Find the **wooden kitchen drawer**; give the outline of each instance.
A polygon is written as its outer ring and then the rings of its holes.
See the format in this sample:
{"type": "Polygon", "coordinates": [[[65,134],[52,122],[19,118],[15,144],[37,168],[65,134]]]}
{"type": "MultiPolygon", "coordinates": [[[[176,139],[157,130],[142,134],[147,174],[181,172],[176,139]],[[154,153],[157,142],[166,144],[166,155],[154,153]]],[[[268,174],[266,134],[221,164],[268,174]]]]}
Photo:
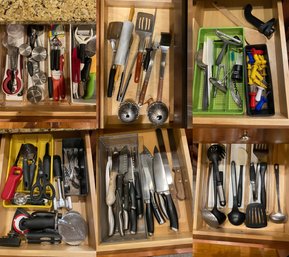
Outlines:
{"type": "MultiPolygon", "coordinates": [[[[242,224],[239,226],[233,226],[229,221],[227,217],[224,223],[218,228],[212,228],[204,222],[201,211],[205,208],[212,209],[213,201],[213,197],[212,180],[209,188],[208,184],[209,166],[209,161],[207,157],[207,150],[211,144],[199,144],[198,153],[197,175],[196,184],[196,194],[194,208],[193,239],[225,242],[229,242],[233,244],[240,244],[263,245],[272,246],[278,249],[288,245],[289,237],[289,223],[277,224],[270,221],[268,215],[273,212],[277,212],[277,201],[274,168],[275,163],[279,163],[280,189],[280,201],[282,212],[288,214],[288,201],[287,197],[288,183],[288,165],[287,158],[289,149],[288,144],[268,144],[269,153],[267,162],[268,166],[266,173],[266,185],[267,207],[266,209],[268,225],[266,227],[257,229],[249,228],[242,224]],[[206,197],[210,194],[209,198],[206,197]]],[[[236,163],[237,180],[239,175],[238,154],[238,147],[246,148],[248,154],[247,159],[247,163],[244,167],[243,194],[243,203],[239,210],[246,213],[247,204],[251,203],[251,190],[249,172],[250,162],[254,162],[256,168],[257,159],[253,152],[253,144],[225,144],[226,153],[226,157],[219,162],[219,170],[224,171],[224,181],[225,193],[227,202],[226,206],[222,208],[218,205],[219,210],[223,212],[227,215],[231,210],[232,206],[232,192],[230,176],[231,166],[231,162],[233,159],[236,163]]],[[[258,199],[260,202],[260,195],[258,199]]]]}
{"type": "MultiPolygon", "coordinates": [[[[189,39],[189,47],[193,47],[193,54],[189,54],[189,63],[188,72],[191,72],[196,66],[194,60],[194,54],[196,50],[199,28],[213,28],[232,27],[239,26],[244,28],[244,34],[246,41],[250,44],[266,44],[268,48],[274,95],[275,111],[275,115],[268,117],[250,117],[245,114],[236,116],[232,119],[230,115],[193,115],[192,126],[214,125],[237,126],[259,127],[287,126],[289,121],[288,116],[289,101],[288,82],[289,75],[288,68],[288,60],[286,50],[286,45],[283,14],[282,7],[282,1],[277,0],[255,1],[252,2],[253,8],[253,14],[261,20],[265,22],[274,17],[277,20],[275,28],[276,30],[271,39],[268,40],[265,36],[261,34],[249,23],[245,20],[243,10],[247,2],[242,0],[235,2],[224,0],[219,1],[215,4],[222,10],[220,11],[212,5],[212,1],[194,1],[189,17],[192,31],[192,35],[189,39]],[[221,12],[228,13],[237,17],[238,22],[233,22],[221,12]]],[[[189,81],[192,82],[192,78],[189,74],[189,81]]]]}
{"type": "MultiPolygon", "coordinates": [[[[59,121],[59,127],[65,127],[62,123],[73,120],[75,122],[89,121],[90,124],[85,129],[98,128],[99,107],[98,100],[99,95],[98,90],[99,90],[98,59],[99,53],[98,42],[96,48],[96,86],[94,96],[89,100],[81,100],[76,102],[72,96],[72,80],[71,63],[72,47],[71,43],[72,39],[70,31],[71,24],[63,24],[65,35],[65,49],[62,53],[64,57],[64,66],[63,70],[65,89],[65,98],[55,101],[48,96],[48,79],[41,87],[43,96],[41,101],[35,104],[28,101],[27,96],[27,89],[33,85],[32,80],[27,71],[27,66],[28,58],[18,55],[18,59],[20,59],[18,69],[21,67],[23,72],[19,72],[19,76],[21,76],[23,87],[23,95],[19,97],[14,95],[6,95],[1,88],[0,93],[1,104],[0,107],[0,121],[6,121],[15,122],[15,121],[48,122],[59,121]]],[[[4,46],[0,46],[0,75],[1,87],[6,76],[5,69],[7,50],[4,46]]],[[[44,25],[44,33],[39,36],[40,44],[46,48],[47,52],[51,50],[48,49],[48,36],[50,24],[42,24],[40,25],[44,25]]],[[[40,69],[48,76],[48,56],[45,60],[40,62],[40,69]]],[[[24,38],[17,41],[15,46],[19,46],[22,43],[28,43],[28,36],[24,34],[24,38]]],[[[6,26],[9,24],[0,24],[0,32],[3,36],[6,31],[6,26]]],[[[98,25],[95,24],[94,36],[96,32],[96,38],[99,38],[99,32],[98,25]]],[[[84,25],[84,23],[76,23],[72,26],[77,26],[84,25]]],[[[28,24],[23,24],[25,27],[26,32],[28,24]]],[[[22,127],[19,122],[19,127],[22,127]]],[[[39,122],[38,127],[41,126],[39,122]]]]}
{"type": "MultiPolygon", "coordinates": [[[[136,7],[132,23],[136,24],[137,12],[146,12],[154,15],[155,8],[157,8],[156,22],[154,30],[153,39],[159,43],[161,32],[170,32],[172,36],[172,41],[167,55],[162,100],[169,109],[169,117],[164,125],[173,124],[184,127],[186,117],[186,79],[184,70],[185,62],[185,47],[184,49],[186,31],[185,27],[186,7],[186,3],[180,0],[176,1],[167,0],[147,1],[133,0],[135,1],[117,0],[101,0],[101,24],[100,47],[102,49],[100,58],[101,72],[101,90],[100,94],[101,100],[101,115],[100,119],[101,127],[107,128],[124,126],[122,125],[135,126],[136,128],[149,127],[153,127],[147,116],[147,100],[152,97],[155,102],[157,95],[161,53],[160,48],[156,54],[155,59],[147,90],[144,104],[140,109],[140,114],[137,120],[128,124],[121,121],[118,117],[118,110],[121,103],[116,100],[119,87],[120,79],[115,83],[112,97],[107,97],[108,79],[112,61],[112,50],[107,35],[108,24],[113,21],[118,21],[122,22],[128,20],[131,7],[136,7]]],[[[136,103],[137,84],[134,81],[135,68],[133,68],[132,77],[124,101],[129,100],[136,103]]],[[[139,37],[133,29],[133,41],[128,61],[127,75],[134,56],[138,48],[139,37]]]]}
{"type": "MultiPolygon", "coordinates": [[[[120,150],[123,145],[136,141],[133,138],[137,137],[139,144],[139,153],[143,151],[144,144],[152,154],[155,146],[158,146],[155,130],[137,131],[122,133],[100,133],[97,137],[97,152],[96,161],[97,165],[96,178],[97,204],[96,206],[97,212],[97,219],[96,221],[98,230],[96,235],[97,249],[97,253],[102,255],[109,254],[118,254],[130,252],[156,251],[162,248],[170,250],[174,252],[178,249],[187,249],[192,247],[192,171],[186,137],[184,129],[175,129],[174,134],[177,146],[178,157],[180,158],[185,190],[186,199],[182,201],[178,200],[179,210],[180,214],[179,221],[179,232],[172,231],[169,227],[168,219],[165,224],[159,225],[154,219],[155,229],[153,236],[140,235],[143,237],[136,235],[130,235],[128,231],[124,237],[117,236],[108,237],[107,206],[105,200],[105,170],[107,158],[107,152],[108,148],[104,148],[102,141],[110,135],[111,149],[114,143],[120,150]],[[119,136],[121,141],[115,141],[115,136],[119,136]],[[128,137],[125,142],[124,137],[128,137]]],[[[164,128],[162,131],[166,148],[168,150],[169,146],[167,132],[164,128]]],[[[170,151],[167,152],[170,166],[172,169],[172,161],[170,151]]],[[[138,223],[144,222],[142,217],[138,223]]]]}
{"type": "MultiPolygon", "coordinates": [[[[95,216],[95,198],[96,200],[94,173],[89,133],[76,132],[68,132],[52,133],[54,140],[54,154],[62,156],[62,139],[79,137],[83,139],[85,145],[88,180],[88,186],[89,190],[88,195],[83,197],[73,196],[72,199],[72,204],[73,210],[78,211],[86,221],[88,226],[88,235],[85,241],[78,246],[71,246],[63,242],[59,245],[41,244],[28,244],[24,241],[22,241],[21,246],[15,248],[0,247],[0,255],[7,255],[7,251],[9,251],[9,256],[62,256],[66,255],[75,256],[95,256],[96,252],[96,246],[95,233],[96,229],[95,216]]],[[[6,170],[8,170],[8,163],[11,135],[2,136],[1,143],[0,157],[1,163],[1,170],[3,171],[1,175],[0,190],[2,193],[6,177],[6,170]]],[[[12,219],[15,212],[15,208],[4,208],[1,203],[0,210],[1,208],[1,220],[3,221],[1,227],[1,236],[5,235],[10,231],[12,219]]],[[[34,208],[36,209],[28,209],[29,213],[40,209],[34,208]]],[[[43,156],[37,156],[41,158],[43,156]]]]}

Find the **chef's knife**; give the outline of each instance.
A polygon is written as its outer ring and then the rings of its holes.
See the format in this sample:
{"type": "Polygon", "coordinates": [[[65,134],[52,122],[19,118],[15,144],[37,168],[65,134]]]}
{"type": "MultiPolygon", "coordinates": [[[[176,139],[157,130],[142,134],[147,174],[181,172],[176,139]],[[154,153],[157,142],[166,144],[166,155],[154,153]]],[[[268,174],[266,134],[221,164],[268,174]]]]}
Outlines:
{"type": "Polygon", "coordinates": [[[154,149],[154,158],[153,163],[154,175],[155,179],[156,191],[160,194],[165,198],[167,212],[169,217],[170,223],[170,228],[175,231],[177,231],[179,227],[178,221],[178,217],[175,205],[174,204],[169,188],[169,183],[168,185],[167,178],[165,168],[162,157],[160,153],[157,148],[156,146],[154,149]]]}
{"type": "Polygon", "coordinates": [[[112,154],[108,152],[108,158],[106,168],[106,203],[108,207],[108,214],[109,230],[109,234],[107,235],[111,236],[114,234],[115,226],[115,221],[112,206],[115,202],[116,198],[115,196],[116,186],[116,178],[118,173],[119,165],[119,152],[115,149],[112,154]]]}
{"type": "Polygon", "coordinates": [[[149,236],[152,236],[154,232],[154,222],[152,209],[150,193],[149,187],[149,183],[148,179],[144,170],[148,168],[145,155],[142,155],[141,153],[141,164],[142,168],[140,172],[141,177],[141,181],[142,189],[143,200],[145,204],[145,212],[147,231],[149,236]]]}
{"type": "Polygon", "coordinates": [[[184,183],[183,185],[182,171],[180,165],[180,163],[177,152],[176,141],[175,141],[173,129],[167,129],[170,146],[171,153],[172,159],[173,168],[172,169],[174,173],[174,180],[176,188],[176,195],[179,200],[184,200],[185,198],[184,183]]]}
{"type": "MultiPolygon", "coordinates": [[[[126,209],[126,204],[128,205],[127,208],[129,213],[130,231],[131,234],[136,234],[137,229],[137,225],[136,200],[135,182],[134,175],[134,165],[131,151],[128,156],[128,171],[125,176],[124,179],[125,187],[126,189],[126,182],[128,186],[128,192],[129,196],[128,199],[128,203],[127,203],[125,198],[124,209],[126,209]]],[[[126,191],[126,190],[127,189],[123,190],[126,191]]]]}
{"type": "Polygon", "coordinates": [[[141,153],[142,166],[145,176],[148,188],[149,188],[150,196],[150,200],[152,209],[155,217],[159,224],[161,224],[165,223],[165,221],[158,207],[155,197],[155,190],[151,174],[152,166],[152,160],[150,157],[150,153],[146,147],[143,148],[145,149],[143,153],[141,153]]]}

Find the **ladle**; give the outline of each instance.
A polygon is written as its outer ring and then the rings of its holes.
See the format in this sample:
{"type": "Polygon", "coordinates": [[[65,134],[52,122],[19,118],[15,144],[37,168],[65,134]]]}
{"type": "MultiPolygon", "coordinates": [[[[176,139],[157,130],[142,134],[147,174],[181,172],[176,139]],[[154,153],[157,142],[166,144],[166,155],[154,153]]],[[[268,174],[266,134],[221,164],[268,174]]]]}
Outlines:
{"type": "Polygon", "coordinates": [[[231,211],[228,215],[228,220],[229,218],[230,223],[237,226],[242,224],[245,220],[246,215],[245,214],[245,213],[239,211],[238,207],[237,198],[237,187],[236,170],[236,166],[235,161],[232,161],[231,164],[231,177],[233,196],[233,207],[231,211]]]}
{"type": "MultiPolygon", "coordinates": [[[[226,215],[217,209],[217,189],[216,184],[215,171],[213,174],[214,196],[214,206],[212,210],[211,211],[205,208],[201,211],[204,221],[210,226],[214,228],[218,228],[226,219],[226,215]]],[[[209,186],[210,175],[208,177],[208,184],[209,186]]],[[[210,169],[211,171],[211,168],[210,169]]]]}
{"type": "Polygon", "coordinates": [[[218,161],[222,160],[225,156],[225,149],[223,145],[218,144],[214,144],[210,146],[207,152],[207,156],[210,161],[212,161],[213,165],[213,168],[214,172],[216,175],[217,190],[221,206],[225,206],[226,204],[226,202],[224,190],[221,179],[218,166],[218,161]]]}
{"type": "Polygon", "coordinates": [[[278,211],[276,213],[272,212],[269,216],[270,220],[275,223],[285,223],[287,220],[287,215],[282,213],[281,210],[280,201],[279,184],[279,164],[274,164],[274,170],[276,182],[276,189],[277,197],[278,211]]]}

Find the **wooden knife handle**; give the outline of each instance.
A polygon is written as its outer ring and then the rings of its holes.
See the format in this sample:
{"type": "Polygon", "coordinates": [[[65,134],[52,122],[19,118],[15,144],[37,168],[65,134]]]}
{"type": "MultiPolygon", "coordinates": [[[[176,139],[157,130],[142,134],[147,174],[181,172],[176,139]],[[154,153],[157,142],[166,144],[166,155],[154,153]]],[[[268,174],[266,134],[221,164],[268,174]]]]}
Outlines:
{"type": "Polygon", "coordinates": [[[108,193],[106,197],[106,203],[108,206],[113,205],[116,199],[115,195],[116,187],[116,178],[118,174],[117,172],[111,172],[110,176],[109,183],[108,193]]]}
{"type": "Polygon", "coordinates": [[[143,105],[147,89],[148,85],[148,81],[144,81],[141,92],[140,91],[139,104],[142,105],[143,105]]]}
{"type": "Polygon", "coordinates": [[[139,82],[140,78],[141,70],[142,66],[142,62],[143,54],[142,52],[138,52],[137,58],[135,71],[135,75],[134,82],[137,83],[139,82]]]}
{"type": "Polygon", "coordinates": [[[184,200],[185,198],[185,194],[183,181],[181,169],[179,168],[175,168],[173,169],[174,173],[174,180],[176,188],[176,197],[180,200],[184,200]]]}

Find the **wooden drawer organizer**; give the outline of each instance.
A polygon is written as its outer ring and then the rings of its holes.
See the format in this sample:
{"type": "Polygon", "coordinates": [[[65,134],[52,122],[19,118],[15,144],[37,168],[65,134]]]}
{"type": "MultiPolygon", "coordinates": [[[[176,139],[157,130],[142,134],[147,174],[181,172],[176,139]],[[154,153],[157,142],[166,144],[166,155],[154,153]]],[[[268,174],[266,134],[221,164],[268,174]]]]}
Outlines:
{"type": "MultiPolygon", "coordinates": [[[[95,125],[98,123],[98,104],[99,76],[96,74],[96,99],[88,105],[84,103],[74,103],[71,94],[71,54],[70,43],[71,39],[70,28],[70,24],[63,24],[66,38],[65,42],[64,63],[64,70],[63,72],[65,80],[65,99],[61,99],[58,101],[50,100],[48,94],[48,81],[43,85],[44,89],[43,93],[44,97],[38,104],[31,104],[27,99],[27,93],[28,77],[29,77],[26,66],[27,58],[23,56],[23,79],[24,93],[22,99],[14,100],[8,100],[1,88],[0,97],[1,104],[0,107],[0,120],[8,119],[11,121],[18,121],[28,119],[35,122],[40,121],[56,120],[56,119],[60,120],[63,118],[67,120],[87,119],[94,120],[95,125]]],[[[5,71],[5,64],[7,49],[1,45],[0,50],[0,75],[1,87],[5,71]]],[[[45,29],[44,32],[41,36],[41,41],[43,42],[43,46],[48,50],[48,31],[51,24],[43,24],[45,29]]],[[[44,61],[40,62],[41,70],[48,74],[48,58],[44,61]]],[[[0,32],[3,36],[6,31],[6,25],[2,24],[0,27],[0,32]]],[[[96,57],[97,63],[99,54],[98,45],[97,43],[96,57]]],[[[28,43],[27,35],[25,35],[25,39],[23,43],[28,43]]],[[[96,26],[97,39],[98,38],[99,30],[96,26]]],[[[26,30],[27,24],[23,24],[26,30]]],[[[98,75],[98,63],[97,66],[97,73],[98,75]]],[[[97,125],[93,126],[97,129],[97,125]]]]}
{"type": "MultiPolygon", "coordinates": [[[[199,144],[198,153],[197,175],[196,182],[196,195],[194,207],[193,239],[197,239],[227,241],[234,243],[260,244],[273,245],[277,243],[281,245],[288,245],[289,237],[289,223],[281,224],[272,223],[268,217],[268,226],[260,229],[254,229],[248,228],[243,224],[239,226],[234,226],[229,222],[227,218],[220,228],[214,229],[207,225],[202,218],[201,211],[203,208],[208,206],[207,201],[209,166],[209,161],[207,157],[207,150],[210,144],[199,144]]],[[[277,211],[277,201],[275,180],[274,171],[274,164],[279,162],[280,190],[280,201],[282,212],[288,214],[288,197],[286,199],[288,187],[288,164],[287,159],[289,148],[289,144],[269,144],[268,166],[266,174],[267,215],[277,211]]],[[[242,147],[246,149],[248,153],[247,164],[244,168],[243,193],[243,205],[238,209],[245,213],[247,204],[250,203],[251,192],[249,174],[249,168],[250,162],[257,163],[257,159],[253,153],[253,144],[225,144],[226,156],[220,163],[219,169],[224,172],[224,184],[227,203],[226,207],[218,209],[227,214],[231,211],[232,199],[232,193],[230,175],[231,160],[235,160],[237,164],[237,148],[242,147]]],[[[239,175],[239,166],[236,165],[237,179],[239,175]]],[[[209,197],[211,205],[214,199],[209,197]]]]}
{"type": "MultiPolygon", "coordinates": [[[[7,255],[7,251],[9,251],[9,256],[39,256],[40,254],[43,256],[61,256],[65,255],[74,256],[89,256],[94,257],[96,254],[96,241],[95,233],[96,229],[95,225],[95,215],[96,211],[94,207],[96,195],[95,190],[95,185],[93,164],[89,133],[71,132],[61,132],[53,134],[54,140],[54,154],[62,155],[62,139],[66,137],[82,137],[84,141],[86,149],[86,157],[88,166],[89,192],[87,196],[82,198],[77,196],[72,197],[72,202],[73,210],[78,211],[86,221],[88,225],[88,236],[85,241],[79,246],[70,246],[64,243],[57,245],[28,244],[23,241],[20,247],[14,248],[0,247],[0,255],[7,255]]],[[[5,235],[10,231],[12,219],[15,212],[15,208],[4,208],[1,203],[0,209],[1,211],[0,217],[3,222],[1,226],[0,234],[5,235]]],[[[1,162],[0,165],[2,171],[6,171],[8,163],[10,139],[10,135],[6,135],[1,138],[0,158],[1,162]]],[[[0,191],[2,192],[6,177],[6,172],[1,172],[0,191]]],[[[34,209],[30,209],[28,210],[35,211],[34,209]]]]}
{"type": "MultiPolygon", "coordinates": [[[[266,37],[261,34],[250,24],[244,19],[243,8],[248,2],[244,0],[234,2],[227,0],[220,0],[217,4],[224,7],[228,10],[244,24],[245,36],[246,40],[251,44],[267,44],[269,55],[270,65],[272,76],[272,80],[274,95],[275,111],[275,115],[270,117],[250,117],[245,114],[232,119],[230,116],[226,117],[224,115],[208,116],[198,116],[193,118],[193,126],[209,125],[216,124],[232,126],[243,126],[241,125],[270,127],[279,125],[284,127],[288,122],[288,101],[289,97],[288,86],[289,77],[288,66],[288,61],[286,49],[286,44],[282,6],[282,1],[278,0],[268,0],[264,1],[258,0],[252,2],[253,8],[253,14],[261,20],[267,21],[273,17],[277,19],[276,26],[276,30],[271,39],[267,41],[266,37]]],[[[197,52],[196,51],[197,36],[200,27],[213,27],[217,28],[238,26],[230,20],[214,7],[209,0],[201,1],[196,0],[191,8],[193,9],[191,17],[189,17],[193,32],[192,41],[189,37],[189,47],[193,47],[193,53],[197,52]]],[[[189,56],[191,63],[194,63],[194,55],[189,56]]],[[[188,67],[190,72],[194,66],[188,67]]]]}
{"type": "MultiPolygon", "coordinates": [[[[174,122],[174,114],[178,113],[178,120],[183,115],[187,115],[182,108],[182,102],[180,94],[185,90],[183,85],[185,80],[183,73],[182,52],[185,49],[181,47],[184,43],[179,30],[183,29],[182,17],[185,17],[185,11],[180,8],[182,1],[161,0],[153,1],[152,0],[146,1],[136,0],[132,1],[120,0],[101,0],[101,35],[100,42],[102,51],[101,52],[100,62],[102,66],[101,71],[101,127],[107,128],[114,127],[121,125],[125,125],[118,117],[118,111],[120,103],[116,99],[119,86],[119,80],[115,83],[113,96],[110,98],[106,97],[107,92],[109,72],[111,67],[112,57],[112,50],[109,42],[107,39],[107,29],[110,22],[115,21],[123,21],[127,20],[130,12],[130,7],[135,7],[135,12],[133,22],[135,24],[138,12],[145,12],[153,14],[156,7],[157,13],[155,27],[153,36],[153,40],[160,40],[160,32],[170,32],[172,35],[172,42],[168,52],[163,89],[163,102],[169,107],[169,117],[165,123],[174,122]]],[[[160,59],[161,51],[158,49],[155,59],[154,64],[146,94],[145,101],[151,97],[156,101],[159,75],[160,59]]],[[[138,127],[153,127],[147,116],[146,111],[148,105],[144,104],[140,110],[140,117],[134,122],[127,125],[131,126],[134,125],[138,127]]],[[[133,74],[124,100],[130,100],[135,102],[137,85],[134,81],[134,68],[133,74]]],[[[134,40],[132,44],[128,62],[127,74],[134,55],[138,48],[139,36],[133,31],[134,40]]]]}
{"type": "MultiPolygon", "coordinates": [[[[104,177],[105,169],[100,171],[99,167],[105,167],[105,160],[100,159],[99,147],[97,147],[97,156],[96,161],[97,165],[96,178],[97,203],[96,207],[98,216],[96,221],[98,230],[97,237],[97,253],[104,254],[121,252],[157,250],[161,247],[162,248],[178,249],[192,247],[192,186],[192,172],[191,163],[184,129],[175,129],[175,137],[177,144],[178,154],[181,161],[183,176],[186,178],[185,181],[186,200],[182,201],[178,201],[180,213],[179,224],[179,230],[177,233],[169,229],[169,221],[162,225],[160,225],[155,221],[155,229],[154,236],[143,239],[126,240],[124,236],[121,241],[109,242],[104,242],[104,234],[102,230],[106,227],[107,207],[105,204],[105,181],[104,177]]],[[[139,145],[145,145],[153,154],[153,149],[157,142],[156,134],[154,130],[149,130],[145,131],[135,131],[130,133],[137,134],[139,141],[139,145]]],[[[169,149],[169,144],[167,135],[164,129],[163,133],[166,149],[169,149]]],[[[168,156],[170,167],[172,165],[170,152],[168,151],[168,156]]],[[[104,135],[118,135],[114,133],[106,134],[104,135]]],[[[120,135],[124,135],[127,133],[123,133],[120,135]]],[[[143,149],[139,149],[139,151],[143,151],[143,149]]],[[[130,235],[127,236],[129,239],[130,235]]]]}

